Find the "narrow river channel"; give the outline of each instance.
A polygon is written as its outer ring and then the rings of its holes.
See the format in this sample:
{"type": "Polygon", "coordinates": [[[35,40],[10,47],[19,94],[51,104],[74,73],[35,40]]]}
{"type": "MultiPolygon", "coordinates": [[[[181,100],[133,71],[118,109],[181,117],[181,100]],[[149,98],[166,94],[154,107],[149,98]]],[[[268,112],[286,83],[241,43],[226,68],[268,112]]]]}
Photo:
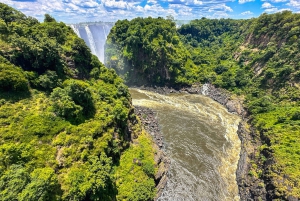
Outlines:
{"type": "Polygon", "coordinates": [[[163,201],[224,201],[230,201],[239,200],[237,183],[236,182],[236,171],[240,150],[240,141],[237,134],[238,124],[240,120],[238,116],[228,113],[224,107],[216,102],[202,95],[182,94],[177,94],[163,95],[152,92],[136,89],[129,89],[133,100],[133,105],[142,106],[154,109],[157,113],[158,120],[164,138],[165,150],[171,160],[171,164],[168,183],[162,195],[158,200],[163,201]]]}

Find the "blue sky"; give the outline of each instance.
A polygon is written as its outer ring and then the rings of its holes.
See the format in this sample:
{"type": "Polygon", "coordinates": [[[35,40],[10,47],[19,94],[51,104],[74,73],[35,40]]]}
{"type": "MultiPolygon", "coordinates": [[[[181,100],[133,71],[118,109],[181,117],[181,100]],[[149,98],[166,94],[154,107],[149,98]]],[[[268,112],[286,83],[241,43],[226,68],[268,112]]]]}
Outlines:
{"type": "Polygon", "coordinates": [[[5,3],[21,11],[26,14],[34,17],[42,21],[45,13],[52,15],[58,21],[62,21],[66,23],[91,22],[98,21],[115,21],[119,19],[131,19],[135,17],[146,17],[150,16],[155,17],[159,16],[164,17],[171,15],[178,20],[189,20],[202,17],[213,18],[231,18],[240,19],[256,17],[265,12],[270,13],[279,12],[283,10],[289,10],[300,13],[300,0],[0,0],[0,2],[5,3]]]}

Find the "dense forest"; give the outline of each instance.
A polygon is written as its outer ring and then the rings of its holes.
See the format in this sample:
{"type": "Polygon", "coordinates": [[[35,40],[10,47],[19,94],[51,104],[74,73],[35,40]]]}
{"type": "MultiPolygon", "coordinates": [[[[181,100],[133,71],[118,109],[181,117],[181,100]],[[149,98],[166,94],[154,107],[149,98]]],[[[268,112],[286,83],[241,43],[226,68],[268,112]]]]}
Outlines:
{"type": "Polygon", "coordinates": [[[248,144],[248,150],[251,150],[252,158],[249,162],[251,166],[248,175],[259,182],[258,187],[264,189],[267,197],[251,194],[258,200],[296,200],[300,198],[300,60],[300,14],[295,14],[289,11],[284,11],[276,14],[263,14],[259,17],[246,20],[218,19],[208,19],[204,18],[195,20],[176,29],[175,22],[169,19],[157,18],[137,18],[131,21],[125,20],[118,20],[108,36],[106,47],[106,65],[113,68],[131,85],[143,85],[180,87],[208,83],[227,90],[241,101],[247,110],[253,137],[248,144]],[[252,146],[259,140],[259,146],[252,146]]]}
{"type": "Polygon", "coordinates": [[[148,83],[157,84],[161,84],[183,82],[188,82],[187,78],[184,75],[186,69],[192,69],[195,67],[186,48],[181,41],[176,29],[175,23],[170,20],[165,20],[162,18],[154,19],[150,17],[148,18],[137,18],[130,21],[126,20],[118,21],[112,29],[108,37],[106,44],[106,50],[105,63],[107,67],[114,68],[118,74],[122,76],[128,83],[137,84],[139,85],[148,83]]]}
{"type": "Polygon", "coordinates": [[[58,23],[51,16],[46,14],[44,22],[40,23],[34,18],[26,16],[20,12],[0,2],[0,177],[0,201],[40,201],[71,200],[76,201],[87,200],[91,201],[102,200],[151,200],[155,195],[155,185],[154,176],[156,169],[154,162],[154,147],[150,137],[142,130],[139,119],[134,114],[130,95],[127,87],[113,69],[109,69],[99,62],[98,58],[92,54],[82,39],[78,38],[71,28],[62,23],[58,23]]]}

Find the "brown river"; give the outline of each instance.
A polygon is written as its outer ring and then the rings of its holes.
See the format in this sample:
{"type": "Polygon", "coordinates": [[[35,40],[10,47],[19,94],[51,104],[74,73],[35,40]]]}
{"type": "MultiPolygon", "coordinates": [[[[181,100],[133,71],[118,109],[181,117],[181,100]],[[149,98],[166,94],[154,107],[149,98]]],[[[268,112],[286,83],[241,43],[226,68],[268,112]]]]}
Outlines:
{"type": "Polygon", "coordinates": [[[237,128],[241,118],[228,112],[223,106],[207,97],[201,95],[187,94],[177,94],[163,95],[152,92],[136,89],[130,89],[134,105],[147,107],[153,109],[157,112],[157,116],[164,139],[165,151],[171,160],[171,164],[168,183],[162,195],[158,200],[161,201],[232,201],[239,200],[238,189],[236,181],[236,171],[240,150],[240,141],[237,134],[237,128]]]}

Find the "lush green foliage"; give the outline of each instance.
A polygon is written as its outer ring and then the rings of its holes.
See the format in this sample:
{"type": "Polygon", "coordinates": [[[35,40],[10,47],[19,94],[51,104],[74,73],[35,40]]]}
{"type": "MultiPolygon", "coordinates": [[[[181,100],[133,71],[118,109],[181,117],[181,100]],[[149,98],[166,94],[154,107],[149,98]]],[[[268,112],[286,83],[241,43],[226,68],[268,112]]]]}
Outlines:
{"type": "Polygon", "coordinates": [[[106,65],[115,69],[117,73],[123,75],[126,81],[131,82],[131,84],[142,84],[151,83],[153,84],[180,83],[190,82],[185,76],[186,72],[185,67],[189,69],[194,67],[193,63],[190,60],[189,53],[183,45],[176,31],[175,23],[170,20],[166,20],[162,18],[155,19],[150,17],[147,18],[137,18],[130,21],[126,20],[118,21],[112,29],[108,37],[106,45],[106,65]]]}
{"type": "Polygon", "coordinates": [[[7,60],[0,56],[0,90],[3,91],[11,92],[14,91],[28,91],[29,84],[27,79],[24,74],[24,70],[23,72],[22,69],[17,67],[12,64],[10,64],[7,60]]]}
{"type": "Polygon", "coordinates": [[[147,134],[143,132],[139,138],[139,143],[132,146],[132,147],[125,151],[121,158],[120,162],[120,166],[116,170],[115,176],[116,178],[116,184],[119,190],[119,194],[116,199],[120,200],[137,201],[152,200],[155,195],[155,185],[154,180],[149,178],[154,177],[155,169],[155,165],[153,160],[154,156],[154,150],[152,146],[153,142],[152,141],[147,134]]]}
{"type": "Polygon", "coordinates": [[[135,200],[141,195],[146,199],[152,199],[154,195],[154,161],[151,141],[144,136],[137,138],[134,147],[130,143],[131,135],[137,136],[141,131],[137,129],[139,124],[134,114],[128,90],[123,81],[112,69],[108,69],[92,54],[82,40],[78,38],[71,28],[62,23],[57,23],[50,15],[45,15],[44,23],[40,23],[35,19],[28,17],[0,2],[0,161],[0,201],[7,201],[17,200],[22,201],[34,200],[39,201],[72,200],[76,201],[87,200],[93,201],[122,199],[135,200]],[[123,159],[133,151],[146,157],[140,157],[144,164],[143,168],[136,171],[139,182],[145,186],[137,186],[128,192],[124,190],[132,187],[132,181],[121,171],[131,171],[126,168],[131,165],[135,166],[135,162],[123,159]],[[120,186],[121,179],[130,182],[120,186]],[[123,175],[115,177],[117,173],[123,175]]]}
{"type": "Polygon", "coordinates": [[[177,30],[181,35],[181,39],[188,48],[191,53],[193,62],[198,66],[189,76],[189,79],[193,80],[193,82],[212,83],[220,87],[229,89],[229,88],[237,86],[241,87],[245,85],[249,76],[251,76],[251,72],[241,66],[235,61],[233,53],[242,41],[241,31],[241,27],[244,21],[241,21],[228,19],[212,20],[204,18],[192,21],[188,24],[182,26],[177,30]]]}
{"type": "Polygon", "coordinates": [[[260,153],[256,155],[258,164],[252,163],[251,174],[271,182],[270,189],[275,188],[269,195],[274,199],[285,199],[289,196],[300,197],[300,154],[299,150],[300,118],[299,108],[300,96],[300,15],[286,11],[270,15],[264,14],[257,18],[246,20],[240,20],[222,19],[218,20],[202,18],[181,26],[176,33],[174,24],[171,20],[155,19],[150,18],[118,21],[108,37],[106,59],[108,64],[126,77],[128,83],[143,84],[153,84],[162,83],[175,85],[205,83],[211,83],[219,87],[225,88],[233,93],[238,95],[248,109],[253,125],[256,129],[257,138],[261,139],[263,144],[260,148],[260,153]],[[147,80],[144,82],[138,82],[139,79],[147,80]]]}

